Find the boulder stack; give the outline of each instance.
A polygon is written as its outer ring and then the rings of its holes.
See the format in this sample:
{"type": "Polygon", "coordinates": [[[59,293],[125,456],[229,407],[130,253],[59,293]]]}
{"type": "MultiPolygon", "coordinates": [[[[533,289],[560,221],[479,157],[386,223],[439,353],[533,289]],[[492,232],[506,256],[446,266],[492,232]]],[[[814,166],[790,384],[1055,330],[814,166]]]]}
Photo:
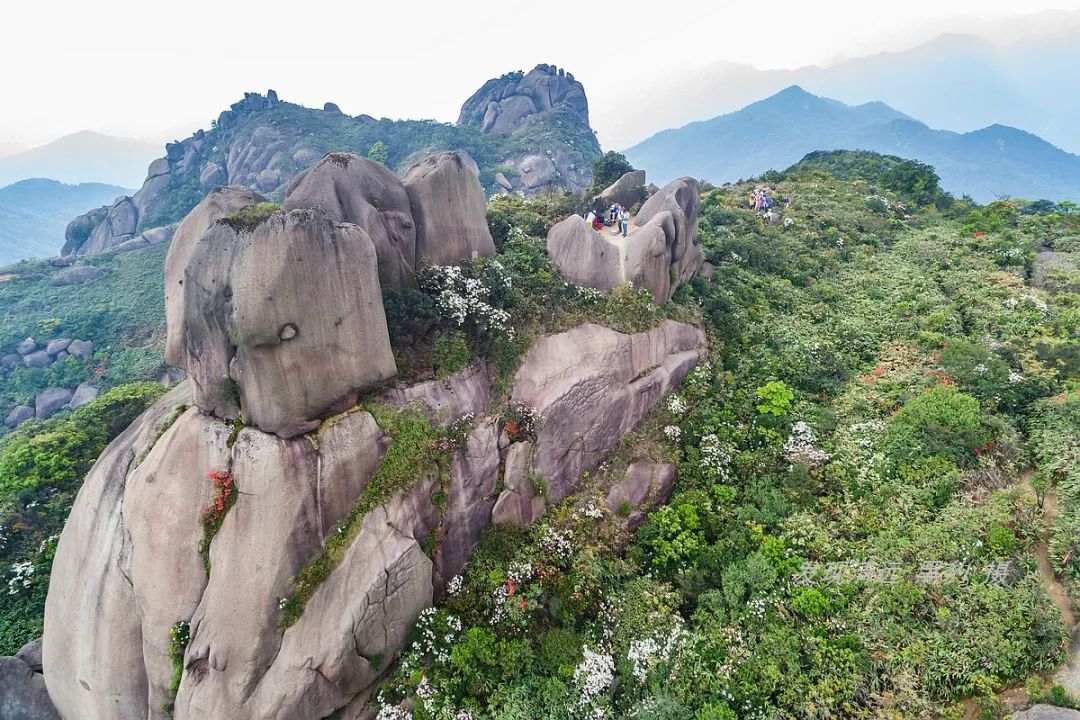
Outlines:
{"type": "Polygon", "coordinates": [[[703,262],[703,254],[696,243],[700,191],[697,180],[682,178],[666,185],[645,202],[632,222],[633,229],[626,238],[609,231],[594,231],[580,217],[572,216],[552,227],[547,238],[548,254],[564,278],[572,283],[606,292],[625,281],[649,290],[659,304],[669,300],[679,285],[690,280],[703,262]]]}

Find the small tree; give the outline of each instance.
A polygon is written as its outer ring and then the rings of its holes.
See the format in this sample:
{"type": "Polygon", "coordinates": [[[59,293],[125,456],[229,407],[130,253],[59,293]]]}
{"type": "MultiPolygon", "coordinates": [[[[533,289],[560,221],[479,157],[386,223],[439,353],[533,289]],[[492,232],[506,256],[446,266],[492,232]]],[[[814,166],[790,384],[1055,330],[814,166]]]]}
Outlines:
{"type": "Polygon", "coordinates": [[[371,160],[385,165],[388,163],[390,155],[390,151],[387,145],[383,141],[379,140],[372,145],[367,154],[367,157],[371,160]]]}
{"type": "Polygon", "coordinates": [[[624,174],[635,170],[625,156],[618,152],[608,151],[594,163],[594,182],[591,190],[592,194],[597,194],[620,178],[624,174]]]}

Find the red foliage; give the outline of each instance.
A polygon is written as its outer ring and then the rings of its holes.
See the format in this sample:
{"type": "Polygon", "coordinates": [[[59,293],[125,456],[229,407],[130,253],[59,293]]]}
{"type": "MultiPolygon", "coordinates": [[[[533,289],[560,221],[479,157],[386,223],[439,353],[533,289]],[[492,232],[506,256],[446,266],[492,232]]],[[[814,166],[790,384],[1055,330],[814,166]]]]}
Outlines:
{"type": "Polygon", "coordinates": [[[212,470],[207,474],[213,483],[214,493],[211,503],[204,511],[203,515],[205,523],[212,524],[219,522],[233,499],[235,490],[231,471],[224,471],[212,470]]]}

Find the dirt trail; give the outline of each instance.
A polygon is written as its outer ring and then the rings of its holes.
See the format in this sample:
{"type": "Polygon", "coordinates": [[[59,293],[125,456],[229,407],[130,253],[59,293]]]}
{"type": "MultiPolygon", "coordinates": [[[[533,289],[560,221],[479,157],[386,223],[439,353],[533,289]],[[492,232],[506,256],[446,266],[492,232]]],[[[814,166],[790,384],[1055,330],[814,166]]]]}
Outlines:
{"type": "MultiPolygon", "coordinates": [[[[1076,624],[1076,616],[1071,598],[1057,579],[1050,561],[1048,548],[1051,529],[1058,512],[1058,500],[1056,492],[1051,488],[1047,493],[1043,505],[1043,529],[1033,549],[1039,574],[1050,598],[1061,613],[1064,627],[1072,636],[1068,663],[1057,671],[1052,679],[1054,683],[1064,686],[1074,695],[1080,695],[1080,630],[1076,624]]],[[[1028,695],[1024,683],[1001,690],[997,695],[998,702],[1011,712],[1028,706],[1028,695]]],[[[978,712],[974,699],[968,698],[961,702],[965,718],[975,718],[978,712]]],[[[1026,489],[1030,489],[1031,471],[1027,471],[1019,484],[1026,489]]]]}

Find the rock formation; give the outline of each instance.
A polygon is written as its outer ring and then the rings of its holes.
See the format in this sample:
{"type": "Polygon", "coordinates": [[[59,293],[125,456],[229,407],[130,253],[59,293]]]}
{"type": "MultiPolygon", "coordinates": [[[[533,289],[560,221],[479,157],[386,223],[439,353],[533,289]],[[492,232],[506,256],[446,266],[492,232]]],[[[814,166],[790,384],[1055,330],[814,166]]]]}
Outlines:
{"type": "Polygon", "coordinates": [[[600,196],[604,209],[615,202],[624,208],[629,209],[644,201],[647,195],[646,184],[646,174],[644,170],[634,170],[624,174],[617,180],[601,192],[600,196]]]}
{"type": "Polygon", "coordinates": [[[488,81],[463,105],[458,118],[458,125],[476,125],[484,132],[509,133],[533,116],[543,112],[550,112],[561,104],[581,115],[588,123],[588,106],[583,86],[570,75],[550,65],[540,64],[528,73],[510,73],[488,81]]]}
{"type": "Polygon", "coordinates": [[[448,152],[428,157],[411,167],[406,174],[404,182],[416,224],[417,256],[436,265],[453,264],[469,258],[489,256],[496,251],[486,220],[486,202],[482,186],[458,153],[448,152]]]}
{"type": "MultiPolygon", "coordinates": [[[[354,223],[364,228],[374,244],[378,259],[379,279],[383,288],[401,288],[414,284],[417,259],[416,228],[409,196],[400,179],[383,165],[353,153],[331,153],[311,167],[295,176],[288,186],[284,206],[287,210],[317,206],[332,221],[354,223]]],[[[476,181],[482,200],[483,191],[476,181]]]]}
{"type": "Polygon", "coordinates": [[[216,222],[247,206],[265,201],[262,196],[246,188],[230,186],[214,189],[193,208],[178,226],[172,240],[165,263],[165,309],[167,334],[166,361],[175,367],[186,368],[186,357],[180,342],[185,333],[183,328],[184,298],[183,272],[198,241],[216,222]]]}
{"type": "MultiPolygon", "coordinates": [[[[232,189],[204,202],[181,225],[171,252],[167,285],[183,290],[170,300],[169,347],[182,356],[189,378],[144,413],[106,449],[85,480],[57,548],[46,610],[43,661],[49,692],[61,716],[83,720],[164,720],[169,705],[176,720],[249,720],[364,716],[364,705],[419,615],[463,568],[484,530],[494,522],[532,523],[547,505],[566,497],[700,360],[706,342],[700,329],[673,322],[633,335],[590,324],[537,340],[513,379],[509,404],[541,418],[530,438],[510,437],[502,426],[508,407],[493,406],[490,376],[484,367],[470,367],[445,379],[385,386],[357,407],[358,391],[384,386],[396,375],[380,294],[384,257],[396,273],[409,247],[379,256],[373,237],[408,242],[406,219],[415,220],[415,257],[453,263],[492,251],[478,180],[461,156],[444,153],[420,164],[397,186],[373,164],[353,156],[341,167],[331,155],[292,185],[287,210],[222,216],[232,189]],[[414,408],[440,428],[462,423],[463,441],[443,450],[447,463],[417,470],[407,486],[375,484],[382,458],[401,441],[375,419],[398,408],[414,408]],[[336,537],[347,539],[318,577],[303,574],[336,537]],[[181,622],[190,632],[182,657],[170,656],[170,630],[181,622]],[[284,608],[305,581],[305,601],[286,619],[284,608]],[[179,687],[171,687],[175,662],[181,666],[179,687]],[[534,478],[548,487],[542,497],[535,495],[534,478]]],[[[630,470],[611,497],[641,508],[670,489],[671,472],[650,466],[630,470]]]]}
{"type": "Polygon", "coordinates": [[[192,251],[184,275],[182,342],[197,404],[225,419],[238,417],[267,431],[288,437],[310,430],[320,415],[355,402],[355,392],[390,379],[396,373],[383,309],[374,244],[365,231],[356,225],[332,223],[316,208],[275,214],[251,230],[220,222],[211,227],[192,251]]]}
{"type": "Polygon", "coordinates": [[[700,191],[697,181],[683,177],[660,189],[645,202],[632,222],[632,230],[626,238],[608,231],[594,231],[579,216],[572,216],[552,227],[547,238],[547,249],[550,257],[565,279],[578,285],[606,292],[625,281],[651,291],[657,302],[666,302],[680,285],[691,279],[703,262],[703,255],[696,242],[700,191]]]}

